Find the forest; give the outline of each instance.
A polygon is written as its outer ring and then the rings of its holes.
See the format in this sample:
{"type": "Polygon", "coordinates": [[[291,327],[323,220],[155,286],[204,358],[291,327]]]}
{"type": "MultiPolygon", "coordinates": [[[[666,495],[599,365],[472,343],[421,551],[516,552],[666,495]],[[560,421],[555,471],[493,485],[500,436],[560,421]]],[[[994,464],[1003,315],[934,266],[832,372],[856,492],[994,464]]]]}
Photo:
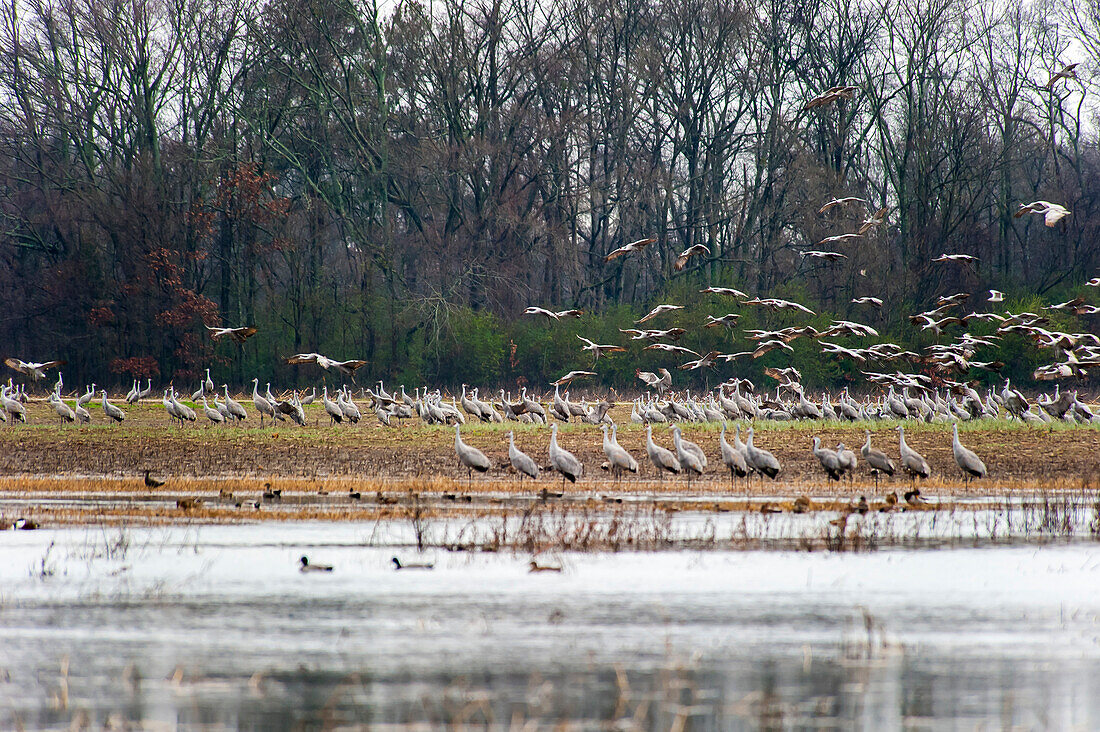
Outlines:
{"type": "MultiPolygon", "coordinates": [[[[686,306],[659,323],[689,329],[681,343],[698,351],[746,349],[729,329],[700,327],[707,315],[741,312],[739,327],[826,326],[834,317],[870,324],[886,339],[915,350],[937,341],[907,320],[942,295],[970,292],[967,310],[1031,310],[1097,290],[1082,285],[1100,272],[1100,141],[1095,100],[1100,54],[1100,5],[1082,0],[1021,4],[979,0],[760,0],[556,0],[399,0],[384,5],[347,0],[8,0],[0,13],[0,356],[66,360],[66,382],[129,384],[134,377],[189,386],[209,366],[240,384],[254,376],[281,384],[313,378],[282,361],[302,350],[368,361],[359,378],[419,384],[542,385],[569,369],[593,366],[576,335],[604,343],[630,343],[620,332],[660,302],[686,306]],[[882,227],[832,246],[847,258],[832,261],[800,256],[826,238],[857,230],[867,213],[856,206],[819,210],[829,199],[849,195],[890,210],[882,227]],[[755,311],[727,297],[699,293],[709,285],[738,288],[751,296],[789,298],[815,311],[813,316],[755,311]],[[1018,206],[1039,199],[1063,205],[1072,213],[1051,228],[1038,216],[1014,217],[1018,206]],[[257,326],[244,346],[210,340],[206,325],[257,326]],[[529,305],[585,310],[569,322],[522,315],[529,305]],[[855,87],[853,98],[806,110],[808,100],[837,85],[855,87]],[[651,236],[657,240],[637,255],[604,260],[618,246],[651,236]],[[677,254],[698,243],[709,250],[678,271],[677,254]],[[943,252],[977,256],[973,265],[934,263],[943,252]],[[850,302],[866,295],[884,300],[881,309],[850,302]],[[1003,303],[985,303],[990,288],[1005,292],[1003,303]],[[1074,61],[1076,76],[1051,77],[1074,61]]],[[[799,340],[793,354],[776,353],[677,380],[711,384],[735,374],[756,379],[766,366],[797,365],[808,386],[833,387],[859,380],[858,367],[822,355],[816,344],[799,340]]],[[[604,386],[636,387],[635,368],[673,367],[688,359],[631,348],[598,360],[604,386]]],[[[1045,356],[1016,335],[982,355],[1005,362],[1004,375],[1026,380],[1045,356]]],[[[1051,321],[1071,332],[1096,331],[1096,317],[1054,312],[1051,321]]]]}

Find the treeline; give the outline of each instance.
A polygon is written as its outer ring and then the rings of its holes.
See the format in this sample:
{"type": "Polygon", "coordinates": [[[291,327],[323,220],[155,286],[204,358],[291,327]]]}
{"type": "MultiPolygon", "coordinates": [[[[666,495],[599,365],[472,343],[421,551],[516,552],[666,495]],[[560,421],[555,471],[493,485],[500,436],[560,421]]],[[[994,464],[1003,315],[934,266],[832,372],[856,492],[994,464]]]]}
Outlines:
{"type": "MultiPolygon", "coordinates": [[[[26,359],[66,358],[70,382],[153,376],[188,384],[210,364],[242,381],[254,375],[284,384],[296,375],[278,359],[302,350],[370,361],[365,372],[407,382],[538,382],[589,362],[579,356],[577,332],[604,343],[656,301],[686,302],[685,325],[738,308],[734,301],[704,301],[697,291],[709,283],[798,300],[821,313],[867,322],[906,347],[928,344],[904,319],[941,294],[996,288],[1035,306],[1066,298],[1100,270],[1100,154],[1094,105],[1095,69],[1082,63],[1075,78],[1046,83],[1068,61],[1100,58],[1100,14],[1095,3],[1027,4],[954,0],[652,3],[639,0],[487,0],[377,5],[339,0],[27,0],[0,9],[0,339],[6,353],[26,359]],[[859,206],[817,210],[828,198],[850,194],[891,209],[886,224],[858,240],[827,246],[848,256],[837,264],[800,257],[825,237],[856,230],[868,212],[859,206]],[[584,308],[589,316],[555,328],[519,315],[527,304],[584,308]],[[1040,199],[1064,204],[1073,214],[1053,229],[1034,216],[1013,218],[1018,203],[1040,199]],[[242,348],[211,343],[203,324],[257,325],[261,332],[242,348]],[[806,112],[804,104],[826,87],[857,86],[855,97],[806,112]],[[643,253],[606,262],[603,256],[625,242],[657,237],[643,253]],[[943,252],[977,255],[976,267],[931,263],[943,252]],[[696,243],[711,250],[676,272],[676,254],[696,243]],[[860,294],[883,298],[882,312],[849,303],[860,294]]],[[[840,383],[854,375],[801,342],[792,357],[772,353],[746,369],[791,362],[810,372],[808,383],[840,383]]],[[[608,384],[629,384],[634,368],[680,363],[650,354],[600,360],[608,384]]],[[[713,329],[684,336],[695,350],[724,339],[720,350],[745,350],[744,337],[713,329]]],[[[1020,343],[1009,368],[1026,374],[1034,355],[1020,343]]],[[[741,324],[783,324],[787,319],[748,313],[741,324]]]]}

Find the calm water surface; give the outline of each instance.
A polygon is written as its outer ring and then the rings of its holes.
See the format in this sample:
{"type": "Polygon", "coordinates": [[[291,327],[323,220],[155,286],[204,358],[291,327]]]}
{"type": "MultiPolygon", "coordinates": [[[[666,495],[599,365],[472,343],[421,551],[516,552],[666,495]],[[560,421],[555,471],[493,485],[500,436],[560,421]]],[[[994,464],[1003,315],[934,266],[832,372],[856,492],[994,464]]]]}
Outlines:
{"type": "Polygon", "coordinates": [[[0,533],[0,729],[69,729],[74,722],[94,728],[290,730],[344,728],[433,728],[465,724],[498,728],[649,729],[859,728],[868,729],[1098,729],[1100,717],[1100,547],[1093,543],[836,554],[784,552],[672,552],[550,556],[539,560],[564,565],[563,573],[528,574],[526,555],[427,553],[434,571],[393,571],[393,549],[364,546],[377,538],[377,527],[351,524],[265,525],[162,529],[82,529],[0,533]],[[337,567],[331,575],[298,573],[301,554],[337,567]]]}

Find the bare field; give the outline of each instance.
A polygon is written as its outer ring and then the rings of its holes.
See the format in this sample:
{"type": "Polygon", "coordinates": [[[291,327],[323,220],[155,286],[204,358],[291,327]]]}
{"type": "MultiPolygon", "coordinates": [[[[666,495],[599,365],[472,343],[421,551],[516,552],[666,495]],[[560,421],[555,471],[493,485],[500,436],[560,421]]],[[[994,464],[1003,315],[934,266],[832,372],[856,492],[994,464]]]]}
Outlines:
{"type": "MultiPolygon", "coordinates": [[[[57,426],[47,405],[34,401],[28,407],[29,424],[0,427],[0,510],[5,518],[31,514],[43,522],[61,524],[171,523],[176,521],[335,520],[364,521],[407,517],[508,515],[531,505],[543,490],[562,491],[560,476],[548,472],[536,482],[520,481],[507,465],[507,430],[515,430],[517,445],[546,467],[549,435],[545,426],[471,424],[463,427],[463,439],[487,453],[495,469],[470,481],[454,457],[452,428],[426,427],[412,420],[387,429],[370,417],[357,425],[328,426],[320,406],[307,407],[310,426],[246,427],[173,426],[158,403],[129,408],[123,425],[106,424],[96,410],[97,424],[57,426]],[[161,489],[147,489],[141,477],[146,468],[169,482],[161,489]],[[282,494],[264,501],[265,484],[282,494]],[[193,507],[185,502],[193,497],[203,499],[193,507]]],[[[876,447],[897,456],[895,423],[756,423],[756,445],[772,450],[784,468],[777,481],[733,481],[720,462],[717,425],[682,424],[685,437],[701,444],[710,460],[707,476],[687,482],[682,476],[659,479],[645,458],[645,428],[629,423],[629,406],[617,405],[612,415],[620,424],[619,442],[638,457],[642,474],[617,481],[599,467],[604,460],[599,429],[590,425],[561,425],[558,441],[583,461],[587,475],[576,485],[566,483],[564,499],[548,498],[577,511],[625,504],[661,512],[789,510],[796,496],[812,495],[815,510],[841,510],[860,494],[876,501],[892,490],[908,489],[907,478],[884,479],[877,490],[864,464],[853,480],[827,482],[810,450],[811,438],[818,435],[830,447],[842,441],[856,452],[870,428],[876,447]]],[[[1063,490],[1088,495],[1100,484],[1100,430],[1093,427],[1031,427],[997,420],[961,425],[962,441],[985,459],[990,478],[965,485],[951,455],[948,425],[907,424],[906,440],[929,460],[935,474],[921,484],[922,492],[958,509],[978,497],[1034,496],[1063,490]]],[[[665,426],[654,426],[654,439],[671,449],[671,437],[665,426]]]]}

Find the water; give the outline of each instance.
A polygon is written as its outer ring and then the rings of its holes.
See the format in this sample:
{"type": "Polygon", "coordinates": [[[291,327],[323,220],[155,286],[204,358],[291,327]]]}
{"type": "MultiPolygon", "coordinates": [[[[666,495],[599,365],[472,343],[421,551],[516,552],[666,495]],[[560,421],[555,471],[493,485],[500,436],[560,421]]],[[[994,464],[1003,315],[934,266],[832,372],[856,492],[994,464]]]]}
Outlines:
{"type": "MultiPolygon", "coordinates": [[[[1100,718],[1100,546],[1090,543],[833,554],[774,551],[569,554],[538,558],[565,566],[563,573],[527,573],[528,555],[428,552],[434,571],[393,571],[393,549],[363,546],[378,539],[378,526],[341,523],[118,529],[79,529],[0,533],[0,728],[67,729],[73,721],[114,728],[295,730],[338,727],[427,728],[460,724],[501,727],[565,725],[576,729],[929,728],[1099,728],[1100,718]],[[332,575],[298,573],[301,554],[336,567],[332,575]]],[[[400,536],[403,526],[382,528],[400,536]]]]}

